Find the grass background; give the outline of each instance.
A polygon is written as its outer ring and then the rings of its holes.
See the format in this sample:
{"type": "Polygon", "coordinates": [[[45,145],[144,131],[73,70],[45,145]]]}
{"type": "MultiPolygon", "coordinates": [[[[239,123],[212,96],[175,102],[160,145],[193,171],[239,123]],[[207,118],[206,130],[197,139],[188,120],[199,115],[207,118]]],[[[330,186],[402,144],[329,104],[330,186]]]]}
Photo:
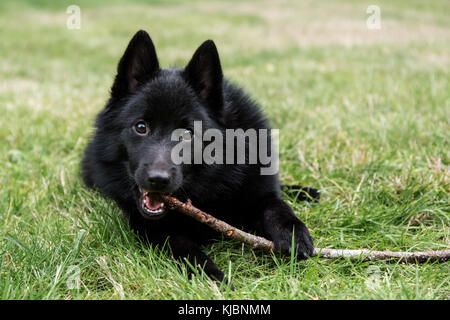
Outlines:
{"type": "Polygon", "coordinates": [[[448,249],[450,241],[449,225],[450,39],[450,2],[446,0],[420,1],[250,1],[130,1],[19,1],[0,1],[0,218],[0,299],[376,299],[450,299],[449,265],[428,263],[423,265],[370,262],[328,261],[315,258],[302,262],[254,251],[234,241],[217,242],[204,249],[231,278],[236,290],[221,288],[201,274],[191,280],[168,257],[138,243],[114,204],[85,189],[79,176],[79,160],[92,130],[93,118],[106,101],[118,61],[129,40],[138,29],[145,29],[153,36],[162,66],[183,66],[200,43],[209,38],[214,39],[221,55],[225,75],[245,88],[259,102],[275,128],[280,128],[280,174],[284,183],[298,183],[321,188],[322,198],[319,204],[304,204],[286,196],[296,213],[312,230],[317,245],[338,248],[366,248],[414,251],[448,249]],[[366,29],[366,9],[371,3],[381,7],[381,30],[366,29]],[[81,30],[68,30],[66,7],[75,3],[81,7],[81,30]],[[79,269],[80,289],[69,289],[67,283],[79,269]]]}

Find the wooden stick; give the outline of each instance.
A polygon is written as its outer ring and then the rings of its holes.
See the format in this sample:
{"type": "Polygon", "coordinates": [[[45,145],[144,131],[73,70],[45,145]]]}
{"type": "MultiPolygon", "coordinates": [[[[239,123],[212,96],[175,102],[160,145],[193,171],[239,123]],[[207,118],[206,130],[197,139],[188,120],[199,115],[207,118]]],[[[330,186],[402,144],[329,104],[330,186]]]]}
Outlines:
{"type": "MultiPolygon", "coordinates": [[[[395,259],[401,262],[422,262],[433,261],[444,262],[450,260],[450,250],[415,252],[374,251],[366,249],[357,249],[353,250],[345,249],[314,248],[313,256],[317,256],[330,259],[346,258],[366,261],[371,260],[384,260],[395,259]]],[[[223,234],[227,236],[248,244],[255,248],[271,251],[276,250],[273,242],[265,238],[248,233],[232,226],[193,206],[189,199],[185,204],[172,196],[162,196],[165,203],[172,209],[187,215],[223,234]]]]}
{"type": "Polygon", "coordinates": [[[342,258],[359,259],[364,261],[375,260],[384,260],[395,259],[401,262],[412,263],[417,262],[424,263],[422,262],[433,261],[444,262],[449,260],[450,256],[450,250],[431,251],[419,252],[403,252],[381,251],[373,251],[366,249],[334,249],[320,248],[322,249],[314,248],[314,256],[319,256],[323,258],[334,259],[342,258]]]}

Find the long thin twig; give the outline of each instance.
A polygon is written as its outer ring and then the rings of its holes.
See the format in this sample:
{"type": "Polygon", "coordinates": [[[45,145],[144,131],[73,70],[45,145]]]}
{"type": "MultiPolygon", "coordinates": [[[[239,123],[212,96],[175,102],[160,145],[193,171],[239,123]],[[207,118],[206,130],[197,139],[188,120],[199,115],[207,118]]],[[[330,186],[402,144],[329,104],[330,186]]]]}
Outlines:
{"type": "MultiPolygon", "coordinates": [[[[315,248],[312,256],[317,256],[330,259],[346,258],[364,260],[382,260],[395,259],[402,262],[420,262],[433,261],[444,262],[450,260],[450,250],[418,252],[403,252],[381,251],[374,251],[366,249],[354,249],[356,250],[342,249],[315,248]]],[[[232,226],[193,206],[189,200],[185,204],[172,196],[163,196],[164,202],[172,209],[176,210],[193,218],[200,222],[205,224],[217,231],[222,233],[231,238],[239,240],[252,246],[252,247],[271,251],[276,250],[273,242],[265,238],[248,233],[232,226]]]]}

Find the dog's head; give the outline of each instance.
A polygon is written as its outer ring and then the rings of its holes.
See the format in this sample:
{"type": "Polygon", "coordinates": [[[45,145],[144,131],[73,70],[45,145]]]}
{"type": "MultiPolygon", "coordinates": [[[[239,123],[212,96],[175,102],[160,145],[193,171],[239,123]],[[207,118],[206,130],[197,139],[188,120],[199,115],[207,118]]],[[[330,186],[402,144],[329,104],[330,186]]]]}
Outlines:
{"type": "Polygon", "coordinates": [[[191,60],[184,69],[161,69],[152,40],[145,31],[138,31],[132,39],[118,65],[118,71],[111,92],[111,97],[103,113],[103,123],[121,134],[117,136],[118,141],[111,141],[111,145],[117,145],[129,170],[129,176],[132,181],[137,204],[142,215],[149,219],[162,217],[167,211],[159,195],[176,193],[183,189],[183,183],[199,169],[194,165],[175,163],[172,158],[172,149],[181,143],[192,143],[197,132],[194,132],[194,121],[202,121],[203,130],[214,127],[220,127],[220,117],[223,105],[222,81],[222,72],[218,53],[213,40],[205,41],[196,51],[191,60]]]}

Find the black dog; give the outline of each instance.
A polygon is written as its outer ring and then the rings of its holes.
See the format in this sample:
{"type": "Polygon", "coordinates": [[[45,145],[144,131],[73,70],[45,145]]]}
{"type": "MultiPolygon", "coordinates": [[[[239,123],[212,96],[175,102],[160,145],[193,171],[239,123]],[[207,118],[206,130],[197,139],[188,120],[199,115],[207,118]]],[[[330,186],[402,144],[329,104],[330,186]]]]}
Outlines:
{"type": "MultiPolygon", "coordinates": [[[[218,52],[213,41],[205,41],[197,50],[185,69],[160,69],[153,42],[145,31],[139,31],[132,39],[118,65],[118,72],[111,90],[111,96],[104,109],[97,117],[95,135],[87,147],[82,164],[82,172],[85,183],[116,201],[129,219],[131,228],[152,244],[162,246],[167,242],[176,258],[187,259],[193,266],[200,266],[211,277],[221,281],[225,276],[207,255],[202,252],[199,246],[205,240],[217,237],[216,233],[204,225],[176,212],[168,212],[160,198],[160,194],[171,194],[183,201],[190,199],[195,206],[233,225],[258,234],[272,240],[283,253],[290,254],[293,236],[297,255],[300,260],[312,255],[313,242],[308,230],[283,200],[277,174],[261,175],[261,168],[265,167],[261,162],[237,164],[175,164],[171,156],[171,151],[180,140],[189,143],[197,133],[193,131],[194,121],[202,121],[202,131],[213,128],[225,133],[225,129],[269,129],[268,123],[256,104],[241,90],[223,78],[218,52]],[[174,129],[184,128],[179,140],[171,139],[174,129]]],[[[317,196],[315,189],[306,189],[313,197],[317,196]]],[[[258,140],[259,147],[266,142],[258,140]]],[[[203,149],[209,142],[202,142],[203,149]]],[[[246,142],[246,152],[249,146],[246,142]]]]}

